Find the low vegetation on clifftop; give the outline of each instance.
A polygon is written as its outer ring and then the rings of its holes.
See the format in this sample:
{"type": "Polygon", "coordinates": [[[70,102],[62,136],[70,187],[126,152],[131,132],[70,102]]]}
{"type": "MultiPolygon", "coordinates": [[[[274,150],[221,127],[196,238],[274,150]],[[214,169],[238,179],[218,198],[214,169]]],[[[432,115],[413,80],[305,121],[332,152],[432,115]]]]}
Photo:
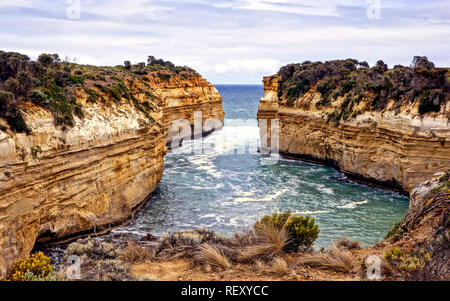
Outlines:
{"type": "MultiPolygon", "coordinates": [[[[41,54],[36,61],[32,61],[28,56],[17,53],[0,51],[0,116],[6,119],[7,123],[12,131],[28,133],[29,130],[22,115],[20,104],[29,101],[48,110],[53,114],[57,125],[71,127],[74,123],[74,117],[83,118],[83,105],[76,96],[81,93],[87,96],[86,103],[106,103],[111,99],[116,102],[127,101],[134,104],[137,109],[146,115],[150,122],[154,121],[149,113],[155,109],[155,96],[144,88],[149,88],[149,77],[154,77],[161,81],[169,81],[175,75],[185,78],[198,75],[194,70],[188,67],[178,67],[171,63],[149,56],[148,64],[142,63],[134,65],[126,61],[124,66],[106,67],[99,67],[87,65],[81,65],[61,60],[57,54],[41,54]],[[138,100],[136,94],[144,95],[143,100],[138,100]],[[139,88],[137,82],[143,84],[139,88]]],[[[1,125],[0,130],[7,130],[5,125],[1,125]]]]}
{"type": "Polygon", "coordinates": [[[437,68],[425,57],[415,56],[411,66],[396,65],[392,70],[381,60],[377,62],[375,66],[370,67],[367,62],[360,62],[354,59],[338,60],[323,62],[316,62],[306,61],[300,64],[290,64],[281,68],[278,73],[280,79],[278,92],[279,96],[287,106],[295,106],[296,100],[311,91],[320,93],[321,100],[315,103],[317,108],[326,107],[340,97],[344,97],[340,109],[333,112],[328,119],[338,121],[348,119],[366,111],[383,111],[391,99],[395,102],[391,108],[397,112],[404,103],[419,103],[418,112],[422,115],[432,112],[439,112],[450,96],[450,68],[437,68]]]}

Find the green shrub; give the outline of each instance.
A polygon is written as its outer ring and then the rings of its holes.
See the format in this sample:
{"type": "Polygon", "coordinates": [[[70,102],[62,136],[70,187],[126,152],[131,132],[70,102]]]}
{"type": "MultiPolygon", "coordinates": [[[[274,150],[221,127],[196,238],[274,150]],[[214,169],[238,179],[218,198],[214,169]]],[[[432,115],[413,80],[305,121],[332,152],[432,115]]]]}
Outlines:
{"type": "Polygon", "coordinates": [[[53,268],[50,258],[46,256],[41,252],[39,252],[32,255],[24,260],[20,259],[13,263],[13,264],[9,270],[7,278],[10,281],[31,281],[44,280],[52,276],[53,268]]]}
{"type": "Polygon", "coordinates": [[[385,252],[385,259],[389,261],[390,262],[394,262],[400,260],[405,254],[400,248],[392,247],[385,252]]]}
{"type": "Polygon", "coordinates": [[[275,213],[271,216],[265,216],[259,221],[255,223],[254,228],[256,229],[262,225],[266,225],[270,224],[275,226],[280,229],[284,227],[289,219],[292,217],[292,213],[290,211],[286,211],[282,213],[275,213]]]}
{"type": "Polygon", "coordinates": [[[14,97],[12,93],[10,92],[4,91],[0,91],[0,111],[6,111],[7,108],[13,103],[14,97]]]}
{"type": "Polygon", "coordinates": [[[17,108],[13,108],[10,113],[6,118],[7,122],[11,129],[12,130],[18,133],[30,133],[30,131],[28,127],[25,122],[21,113],[17,108]]]}
{"type": "Polygon", "coordinates": [[[40,90],[32,90],[30,93],[30,98],[34,100],[37,104],[44,105],[49,103],[49,99],[48,99],[47,95],[40,90]]]}
{"type": "Polygon", "coordinates": [[[286,224],[286,227],[291,237],[291,241],[287,247],[292,251],[297,251],[300,246],[310,247],[318,237],[320,231],[318,225],[315,224],[315,218],[311,218],[308,216],[298,216],[296,217],[291,217],[286,224]]]}
{"type": "Polygon", "coordinates": [[[424,91],[421,93],[421,97],[418,110],[421,115],[431,112],[439,112],[441,107],[441,104],[445,101],[445,97],[444,94],[431,94],[430,91],[424,91]]]}
{"type": "Polygon", "coordinates": [[[158,72],[158,76],[161,80],[166,81],[168,81],[171,77],[171,75],[167,73],[164,73],[158,72]]]}
{"type": "Polygon", "coordinates": [[[390,262],[394,266],[395,266],[403,273],[408,273],[423,269],[425,267],[426,263],[432,261],[432,254],[423,249],[419,250],[416,255],[411,254],[405,252],[399,248],[393,247],[385,251],[385,259],[390,262]]]}
{"type": "Polygon", "coordinates": [[[401,221],[397,223],[393,226],[393,227],[388,233],[385,238],[385,239],[389,239],[395,242],[399,240],[403,237],[404,231],[401,227],[402,222],[401,221]]]}
{"type": "Polygon", "coordinates": [[[72,84],[77,85],[82,85],[84,82],[82,78],[78,76],[69,75],[69,79],[72,84]]]}
{"type": "Polygon", "coordinates": [[[262,225],[273,225],[279,229],[285,228],[288,232],[290,240],[288,244],[286,244],[285,251],[290,252],[296,252],[300,246],[306,247],[310,247],[318,237],[320,231],[318,225],[315,224],[315,218],[311,218],[308,216],[293,216],[290,210],[282,213],[275,213],[271,216],[265,216],[259,221],[253,225],[256,231],[262,225]]]}
{"type": "Polygon", "coordinates": [[[46,67],[48,67],[53,61],[53,57],[51,55],[47,54],[41,54],[38,58],[38,62],[42,65],[46,67]]]}

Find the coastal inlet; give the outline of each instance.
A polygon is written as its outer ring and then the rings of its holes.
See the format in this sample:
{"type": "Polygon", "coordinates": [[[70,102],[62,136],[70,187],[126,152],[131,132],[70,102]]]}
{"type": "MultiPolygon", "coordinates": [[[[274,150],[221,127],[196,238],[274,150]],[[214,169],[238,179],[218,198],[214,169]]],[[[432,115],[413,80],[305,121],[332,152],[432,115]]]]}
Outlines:
{"type": "Polygon", "coordinates": [[[343,237],[358,239],[366,245],[371,245],[382,239],[395,223],[402,219],[409,205],[409,200],[399,194],[353,182],[347,179],[345,175],[330,167],[280,158],[277,164],[264,166],[260,164],[261,155],[252,151],[259,138],[259,131],[256,118],[259,100],[264,95],[263,86],[216,86],[223,98],[223,107],[226,113],[224,128],[204,138],[203,145],[214,145],[214,151],[209,151],[199,154],[192,152],[192,142],[185,143],[182,147],[167,154],[165,158],[165,168],[162,180],[149,203],[128,226],[114,230],[114,234],[125,233],[139,235],[152,234],[158,236],[174,231],[205,227],[226,235],[251,227],[253,223],[265,215],[278,211],[290,210],[296,214],[315,216],[321,230],[316,246],[328,246],[333,240],[343,237]],[[234,152],[235,148],[248,150],[246,154],[234,152]]]}

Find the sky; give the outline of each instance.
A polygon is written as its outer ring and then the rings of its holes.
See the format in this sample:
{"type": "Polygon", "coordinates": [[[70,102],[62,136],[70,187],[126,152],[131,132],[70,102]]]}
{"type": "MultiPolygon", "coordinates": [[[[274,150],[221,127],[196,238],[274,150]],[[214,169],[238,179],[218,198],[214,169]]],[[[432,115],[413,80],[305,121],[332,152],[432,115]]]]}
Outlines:
{"type": "Polygon", "coordinates": [[[82,64],[107,65],[120,65],[127,59],[134,63],[146,61],[148,54],[171,61],[177,65],[186,65],[193,68],[214,84],[260,84],[263,76],[275,74],[281,66],[291,63],[337,59],[353,58],[373,64],[380,58],[391,67],[396,64],[409,65],[414,55],[425,55],[438,66],[450,67],[450,1],[446,0],[267,0],[108,0],[0,0],[0,50],[20,52],[34,59],[41,53],[57,53],[63,58],[67,57],[82,64]]]}

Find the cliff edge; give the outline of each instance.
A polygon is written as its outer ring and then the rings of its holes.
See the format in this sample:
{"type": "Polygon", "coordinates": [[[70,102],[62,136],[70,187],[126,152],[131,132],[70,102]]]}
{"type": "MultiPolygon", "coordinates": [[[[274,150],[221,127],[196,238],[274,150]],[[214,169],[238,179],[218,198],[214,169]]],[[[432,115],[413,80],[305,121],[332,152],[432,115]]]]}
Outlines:
{"type": "Polygon", "coordinates": [[[403,191],[409,194],[414,187],[428,179],[436,172],[444,172],[450,168],[450,98],[449,69],[436,67],[424,57],[415,57],[412,66],[406,67],[398,65],[390,70],[381,60],[371,69],[367,63],[350,59],[325,62],[305,62],[301,64],[291,64],[281,68],[277,75],[264,78],[265,95],[261,100],[258,112],[258,119],[280,119],[279,145],[281,154],[333,165],[351,177],[403,191]]]}
{"type": "Polygon", "coordinates": [[[98,67],[62,62],[57,55],[42,54],[37,61],[31,61],[27,56],[16,53],[0,52],[0,276],[5,274],[7,267],[17,259],[28,256],[36,242],[55,241],[91,232],[99,232],[121,223],[132,216],[148,198],[157,186],[163,174],[163,161],[168,140],[168,130],[172,121],[181,118],[194,122],[192,117],[195,110],[202,110],[204,119],[213,118],[223,120],[222,100],[215,87],[189,67],[177,67],[170,63],[159,60],[150,63],[110,67],[98,67]]]}

